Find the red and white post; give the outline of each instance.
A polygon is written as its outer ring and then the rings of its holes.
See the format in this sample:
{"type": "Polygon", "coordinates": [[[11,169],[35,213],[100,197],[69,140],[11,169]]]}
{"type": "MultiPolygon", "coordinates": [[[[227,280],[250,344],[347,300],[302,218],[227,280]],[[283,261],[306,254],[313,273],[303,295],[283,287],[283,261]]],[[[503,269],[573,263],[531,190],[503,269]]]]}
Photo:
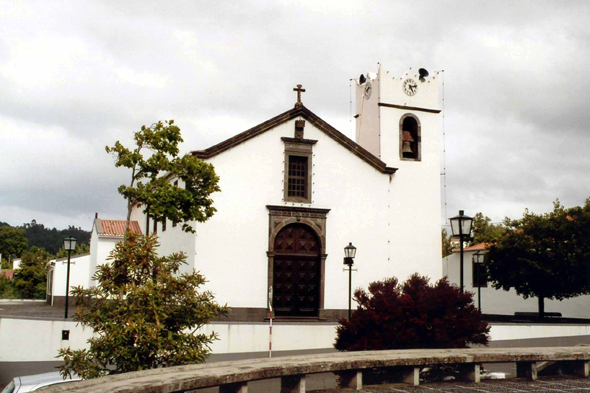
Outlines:
{"type": "Polygon", "coordinates": [[[269,322],[269,358],[272,358],[272,332],[273,312],[272,304],[273,294],[273,289],[271,285],[269,288],[268,304],[270,313],[269,314],[270,317],[269,322]]]}

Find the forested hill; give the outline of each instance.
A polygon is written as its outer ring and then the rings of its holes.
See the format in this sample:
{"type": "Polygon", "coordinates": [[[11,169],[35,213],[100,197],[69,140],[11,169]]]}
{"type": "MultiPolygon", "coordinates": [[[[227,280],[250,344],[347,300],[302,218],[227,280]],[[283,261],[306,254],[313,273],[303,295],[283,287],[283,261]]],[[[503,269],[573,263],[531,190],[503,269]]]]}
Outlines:
{"type": "MultiPolygon", "coordinates": [[[[31,221],[33,222],[24,224],[20,227],[15,228],[25,229],[25,236],[28,242],[28,246],[42,247],[47,251],[55,255],[63,245],[64,238],[71,236],[75,238],[78,243],[89,244],[91,232],[76,228],[73,225],[66,229],[59,230],[55,228],[45,228],[43,224],[38,224],[35,219],[31,221]]],[[[0,221],[0,227],[5,226],[11,226],[8,224],[0,221]]]]}

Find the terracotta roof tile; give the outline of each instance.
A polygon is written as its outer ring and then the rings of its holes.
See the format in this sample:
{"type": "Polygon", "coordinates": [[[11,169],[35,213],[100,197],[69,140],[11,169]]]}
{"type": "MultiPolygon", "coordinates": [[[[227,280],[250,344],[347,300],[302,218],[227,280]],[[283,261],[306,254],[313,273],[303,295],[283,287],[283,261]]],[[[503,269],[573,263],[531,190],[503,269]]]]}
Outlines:
{"type": "MultiPolygon", "coordinates": [[[[97,226],[97,231],[99,235],[106,236],[119,236],[123,237],[125,232],[126,220],[108,220],[100,219],[100,223],[103,231],[99,231],[100,227],[101,226],[97,226]]],[[[131,221],[129,229],[133,233],[141,234],[142,232],[137,221],[131,221]]]]}
{"type": "MultiPolygon", "coordinates": [[[[476,244],[468,247],[464,247],[464,252],[471,251],[483,251],[489,249],[491,245],[491,243],[487,242],[481,242],[483,243],[476,244]]],[[[459,252],[461,248],[455,247],[457,248],[453,248],[453,252],[459,252]]]]}

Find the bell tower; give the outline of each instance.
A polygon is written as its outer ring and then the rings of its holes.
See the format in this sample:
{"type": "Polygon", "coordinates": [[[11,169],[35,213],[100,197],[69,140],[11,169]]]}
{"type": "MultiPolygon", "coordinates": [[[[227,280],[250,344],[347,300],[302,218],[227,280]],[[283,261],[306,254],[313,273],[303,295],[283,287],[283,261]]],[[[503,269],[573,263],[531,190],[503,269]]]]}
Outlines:
{"type": "MultiPolygon", "coordinates": [[[[425,264],[440,257],[441,204],[440,167],[442,124],[441,86],[439,72],[429,72],[425,69],[411,68],[401,74],[391,74],[380,65],[376,73],[361,75],[356,84],[356,141],[388,165],[399,169],[389,178],[388,191],[388,213],[382,217],[388,220],[390,257],[391,263],[425,264]],[[418,251],[419,260],[403,261],[404,248],[409,246],[418,251]]],[[[440,277],[440,273],[433,272],[431,277],[440,277]]],[[[415,272],[421,270],[416,266],[415,272]]]]}
{"type": "Polygon", "coordinates": [[[441,106],[439,82],[439,72],[434,72],[432,76],[428,71],[422,68],[415,70],[411,68],[400,76],[393,76],[380,65],[377,73],[368,73],[359,77],[356,82],[356,141],[361,145],[390,166],[399,166],[400,161],[408,161],[419,162],[426,158],[423,143],[430,145],[429,140],[424,140],[423,129],[427,125],[429,131],[436,132],[432,136],[438,140],[441,106]]]}

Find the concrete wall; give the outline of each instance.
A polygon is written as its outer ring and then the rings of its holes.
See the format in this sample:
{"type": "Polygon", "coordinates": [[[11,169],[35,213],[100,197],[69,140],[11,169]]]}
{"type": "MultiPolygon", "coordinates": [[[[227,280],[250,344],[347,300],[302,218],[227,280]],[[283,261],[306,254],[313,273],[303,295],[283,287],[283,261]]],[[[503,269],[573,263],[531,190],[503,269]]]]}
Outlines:
{"type": "MultiPolygon", "coordinates": [[[[488,287],[481,287],[481,309],[484,314],[491,314],[514,315],[515,312],[538,312],[538,298],[532,298],[525,299],[521,296],[517,295],[514,289],[507,291],[494,289],[489,282],[488,287]]],[[[555,300],[545,300],[545,312],[560,312],[563,317],[574,318],[590,318],[590,296],[581,296],[561,301],[555,300]]],[[[443,270],[451,283],[460,284],[460,254],[457,252],[447,257],[442,259],[443,270]]],[[[464,283],[465,291],[474,293],[474,304],[478,305],[478,288],[473,286],[472,263],[473,251],[464,251],[464,283]]]]}
{"type": "MultiPolygon", "coordinates": [[[[76,349],[84,348],[92,333],[74,322],[59,320],[39,320],[8,318],[1,318],[0,326],[0,387],[14,377],[50,371],[61,362],[55,358],[59,349],[69,347],[76,349]],[[61,341],[61,332],[65,329],[70,330],[70,341],[61,341]]],[[[575,345],[590,342],[590,325],[573,325],[511,324],[493,323],[491,330],[492,341],[490,346],[499,347],[575,345]]],[[[203,328],[202,333],[217,332],[220,339],[212,345],[213,360],[226,360],[255,357],[264,357],[268,353],[269,325],[265,323],[235,323],[213,323],[203,328]]],[[[333,351],[337,323],[300,323],[274,322],[273,327],[273,354],[278,355],[286,355],[296,353],[316,353],[333,351]]]]}

